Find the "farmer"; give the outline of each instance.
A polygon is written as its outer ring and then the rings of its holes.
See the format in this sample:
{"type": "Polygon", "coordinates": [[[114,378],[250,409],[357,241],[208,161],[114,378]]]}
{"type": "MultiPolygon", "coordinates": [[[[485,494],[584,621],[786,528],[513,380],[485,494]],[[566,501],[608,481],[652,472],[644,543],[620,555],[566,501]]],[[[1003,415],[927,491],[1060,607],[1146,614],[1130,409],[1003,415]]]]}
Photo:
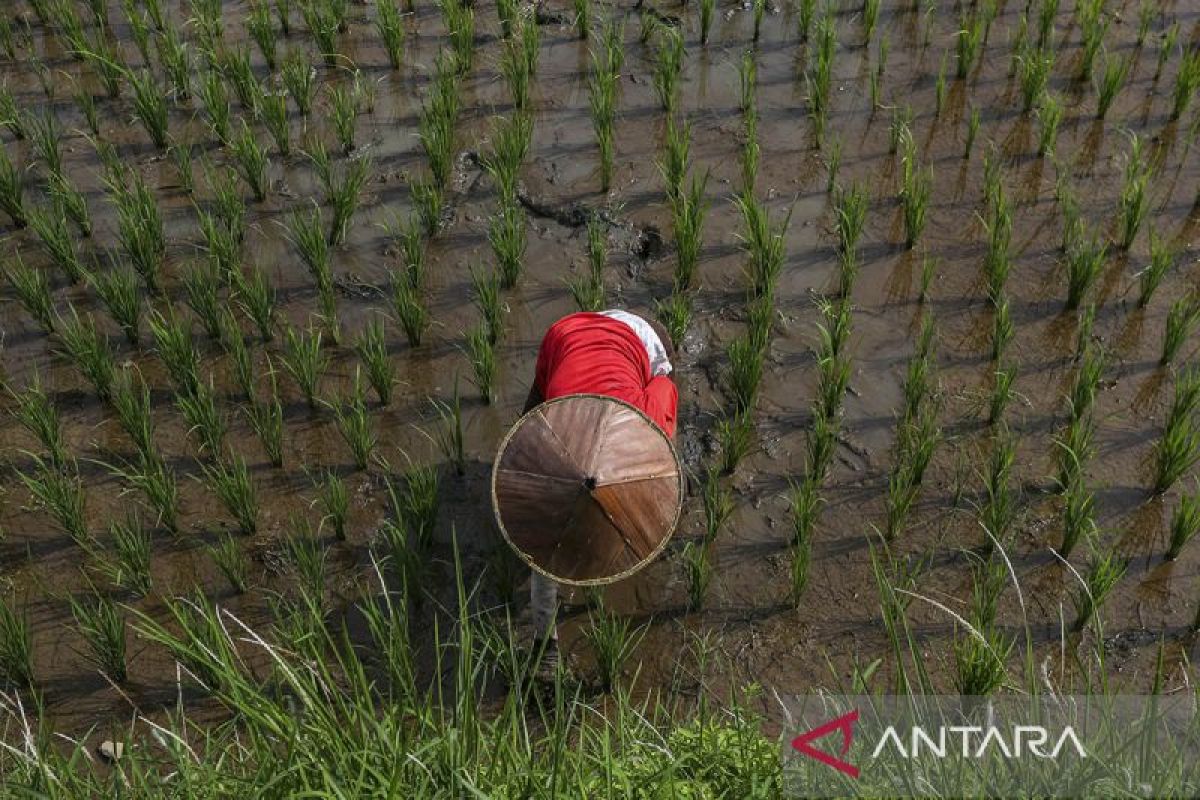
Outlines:
{"type": "MultiPolygon", "coordinates": [[[[533,383],[524,410],[525,414],[543,402],[569,395],[594,394],[614,397],[638,408],[673,441],[676,428],[678,395],[672,365],[675,355],[670,339],[661,325],[622,310],[609,310],[601,312],[578,312],[561,318],[548,329],[540,346],[533,383]]],[[[552,679],[559,666],[556,623],[558,585],[552,580],[534,570],[530,587],[535,652],[543,653],[537,672],[539,679],[552,679]]]]}

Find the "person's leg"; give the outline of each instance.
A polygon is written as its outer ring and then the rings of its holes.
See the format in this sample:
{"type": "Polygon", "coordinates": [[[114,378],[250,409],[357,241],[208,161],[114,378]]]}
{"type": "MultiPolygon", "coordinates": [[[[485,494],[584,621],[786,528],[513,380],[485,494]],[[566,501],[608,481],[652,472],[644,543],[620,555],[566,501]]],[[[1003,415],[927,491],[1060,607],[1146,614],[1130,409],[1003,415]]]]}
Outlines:
{"type": "Polygon", "coordinates": [[[558,606],[557,597],[557,583],[533,570],[530,583],[530,598],[534,635],[535,640],[549,639],[557,640],[557,630],[556,619],[558,606]]]}

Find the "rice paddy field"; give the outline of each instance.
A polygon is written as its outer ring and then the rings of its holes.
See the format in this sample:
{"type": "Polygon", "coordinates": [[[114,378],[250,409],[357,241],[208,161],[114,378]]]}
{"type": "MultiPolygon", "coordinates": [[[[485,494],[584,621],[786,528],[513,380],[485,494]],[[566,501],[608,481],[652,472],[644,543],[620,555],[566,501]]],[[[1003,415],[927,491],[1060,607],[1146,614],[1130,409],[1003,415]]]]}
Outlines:
{"type": "Polygon", "coordinates": [[[12,796],[607,796],[779,797],[780,696],[826,689],[944,693],[1192,691],[1200,611],[1200,532],[1197,235],[1200,212],[1200,10],[1185,2],[1094,0],[631,2],[477,0],[10,0],[0,8],[0,784],[12,796]],[[690,478],[684,520],[663,557],[634,577],[601,590],[566,592],[560,637],[574,674],[548,695],[526,689],[526,570],[504,545],[491,519],[489,477],[495,448],[524,405],[542,332],[563,314],[614,306],[663,321],[678,349],[679,453],[690,478]]]}

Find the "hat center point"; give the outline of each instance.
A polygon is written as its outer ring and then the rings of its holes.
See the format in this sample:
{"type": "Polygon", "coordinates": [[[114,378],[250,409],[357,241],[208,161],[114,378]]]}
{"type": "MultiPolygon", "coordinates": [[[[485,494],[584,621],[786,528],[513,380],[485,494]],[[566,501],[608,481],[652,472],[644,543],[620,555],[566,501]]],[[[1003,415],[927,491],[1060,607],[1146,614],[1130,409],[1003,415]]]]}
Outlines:
{"type": "Polygon", "coordinates": [[[589,491],[595,490],[597,486],[597,482],[595,476],[589,476],[584,479],[583,483],[585,488],[589,491]]]}

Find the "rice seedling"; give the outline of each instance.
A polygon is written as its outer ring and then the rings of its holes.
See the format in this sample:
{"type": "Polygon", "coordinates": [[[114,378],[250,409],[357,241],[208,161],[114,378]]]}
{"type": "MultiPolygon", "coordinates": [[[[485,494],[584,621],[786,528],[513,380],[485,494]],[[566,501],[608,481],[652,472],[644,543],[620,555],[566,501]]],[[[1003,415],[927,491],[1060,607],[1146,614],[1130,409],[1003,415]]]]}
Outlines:
{"type": "Polygon", "coordinates": [[[501,288],[509,289],[516,286],[522,272],[527,243],[526,226],[526,216],[523,208],[518,203],[502,203],[497,213],[492,215],[489,221],[488,238],[494,253],[501,288]]]}
{"type": "Polygon", "coordinates": [[[263,401],[253,400],[245,410],[249,423],[257,436],[272,465],[278,468],[283,466],[283,420],[282,405],[279,398],[274,371],[268,362],[268,374],[271,380],[271,388],[268,398],[263,401]]]}
{"type": "Polygon", "coordinates": [[[701,493],[704,513],[705,533],[704,539],[708,544],[714,541],[731,516],[735,508],[732,492],[720,483],[720,473],[716,465],[710,465],[706,468],[701,493]]]}
{"type": "Polygon", "coordinates": [[[6,16],[0,18],[0,51],[10,60],[14,60],[16,56],[16,39],[13,30],[12,21],[6,16]]]}
{"type": "MultiPolygon", "coordinates": [[[[681,190],[672,204],[672,216],[676,242],[676,264],[674,274],[674,285],[676,294],[690,288],[694,281],[703,244],[703,229],[709,205],[705,195],[709,176],[707,171],[699,180],[693,175],[686,190],[681,190]]],[[[778,247],[781,256],[782,241],[778,247]]]]}
{"type": "Polygon", "coordinates": [[[249,402],[253,402],[256,396],[257,372],[250,350],[236,318],[230,309],[224,307],[219,315],[219,343],[229,359],[230,368],[236,384],[249,402]]]}
{"type": "Polygon", "coordinates": [[[503,337],[504,330],[503,311],[503,304],[500,297],[500,277],[493,271],[485,271],[481,268],[471,267],[472,300],[479,310],[489,335],[490,341],[494,344],[499,342],[503,337]]]}
{"type": "Polygon", "coordinates": [[[58,318],[55,328],[63,352],[92,386],[97,395],[104,401],[110,397],[115,371],[115,362],[107,337],[97,331],[92,315],[81,318],[73,305],[69,305],[70,316],[58,318]]]}
{"type": "Polygon", "coordinates": [[[374,24],[378,33],[385,52],[392,68],[398,70],[402,67],[405,34],[400,10],[394,0],[381,0],[377,4],[377,12],[374,24]]]}
{"type": "Polygon", "coordinates": [[[918,290],[918,303],[923,304],[930,298],[930,291],[935,273],[937,264],[937,260],[926,255],[923,258],[918,290]]]}
{"type": "Polygon", "coordinates": [[[688,605],[689,610],[698,611],[702,609],[704,603],[704,599],[711,581],[714,569],[710,552],[706,545],[693,542],[687,542],[680,555],[687,581],[688,605]]]}
{"type": "Polygon", "coordinates": [[[449,402],[430,398],[430,402],[438,418],[438,424],[433,438],[438,448],[445,458],[450,462],[458,476],[464,476],[466,470],[465,443],[462,420],[460,395],[456,377],[452,398],[449,402]]]}
{"type": "Polygon", "coordinates": [[[889,139],[889,154],[894,154],[898,152],[901,145],[911,138],[912,109],[907,106],[902,107],[896,106],[893,110],[893,115],[889,127],[888,135],[889,139]]]}
{"type": "Polygon", "coordinates": [[[655,300],[655,312],[657,317],[666,328],[674,346],[678,347],[683,341],[691,321],[693,310],[691,295],[685,291],[675,291],[665,300],[655,300]]]}
{"type": "Polygon", "coordinates": [[[61,173],[51,175],[47,188],[47,195],[58,212],[74,224],[82,237],[90,237],[92,230],[92,223],[85,196],[61,173]]]}
{"type": "Polygon", "coordinates": [[[657,166],[663,176],[668,200],[674,203],[682,191],[683,179],[688,168],[691,131],[691,124],[686,122],[681,126],[676,123],[674,116],[667,116],[662,159],[657,166]]]}
{"type": "Polygon", "coordinates": [[[1172,269],[1178,252],[1170,243],[1159,236],[1151,228],[1149,235],[1150,263],[1137,274],[1139,281],[1139,295],[1137,303],[1139,308],[1145,308],[1168,272],[1172,269]]]}
{"type": "Polygon", "coordinates": [[[137,345],[140,340],[141,297],[136,273],[122,266],[115,266],[106,271],[100,271],[89,274],[89,281],[96,291],[109,314],[121,329],[130,344],[137,345]]]}
{"type": "Polygon", "coordinates": [[[400,276],[393,272],[391,276],[392,294],[392,305],[411,348],[419,346],[430,323],[430,316],[422,288],[411,281],[407,275],[400,276]]]}
{"type": "Polygon", "coordinates": [[[756,297],[772,294],[782,271],[785,255],[785,240],[793,208],[789,208],[787,215],[777,224],[772,224],[767,210],[761,203],[749,195],[743,193],[735,196],[734,203],[742,215],[743,231],[739,236],[750,257],[748,269],[752,294],[756,297]]]}
{"type": "Polygon", "coordinates": [[[716,424],[715,431],[721,454],[721,469],[724,474],[731,474],[750,451],[753,442],[754,426],[752,417],[750,413],[725,414],[716,424]]]}
{"type": "Polygon", "coordinates": [[[198,85],[198,93],[209,126],[216,138],[223,144],[228,144],[231,137],[231,110],[226,86],[223,77],[217,69],[208,69],[201,74],[198,85]]]}
{"type": "Polygon", "coordinates": [[[360,158],[350,162],[343,174],[341,181],[333,183],[330,188],[330,202],[333,212],[329,236],[330,245],[337,246],[345,242],[349,233],[351,221],[361,201],[363,192],[372,164],[370,158],[360,158]]]}
{"type": "Polygon", "coordinates": [[[272,340],[274,335],[275,319],[276,292],[260,266],[251,265],[245,271],[235,270],[230,273],[232,294],[238,305],[255,325],[262,341],[267,342],[272,340]]]}
{"type": "Polygon", "coordinates": [[[1103,554],[1094,554],[1090,560],[1088,571],[1083,577],[1083,585],[1076,590],[1072,597],[1077,614],[1072,626],[1073,631],[1082,631],[1102,607],[1109,594],[1125,573],[1128,564],[1114,552],[1110,551],[1103,554]]]}
{"type": "Polygon", "coordinates": [[[176,397],[176,404],[189,428],[188,433],[196,438],[199,444],[198,450],[216,461],[224,457],[223,441],[228,427],[226,418],[219,408],[213,388],[211,383],[198,382],[195,389],[190,392],[180,392],[176,397]]]}
{"type": "Polygon", "coordinates": [[[75,237],[69,228],[65,213],[61,208],[47,209],[30,208],[26,215],[31,230],[35,234],[55,265],[60,268],[71,283],[78,283],[86,274],[75,246],[75,237]]]}
{"type": "Polygon", "coordinates": [[[391,360],[387,348],[386,336],[383,323],[380,319],[374,318],[365,325],[355,345],[355,351],[365,368],[368,379],[381,404],[385,406],[389,404],[396,379],[394,365],[391,360]]]}
{"type": "MultiPolygon", "coordinates": [[[[337,45],[337,35],[341,22],[336,4],[328,4],[311,0],[302,0],[299,5],[304,22],[327,66],[334,66],[338,63],[339,53],[337,45]]],[[[343,12],[345,4],[341,4],[343,12]]]]}
{"type": "Polygon", "coordinates": [[[1193,416],[1178,416],[1169,419],[1161,437],[1155,447],[1155,470],[1152,494],[1160,495],[1166,492],[1182,477],[1188,473],[1200,458],[1200,431],[1196,428],[1193,416]]]}
{"type": "Polygon", "coordinates": [[[191,81],[193,64],[188,46],[174,26],[168,25],[157,41],[159,54],[163,69],[170,84],[170,94],[177,103],[187,101],[191,95],[191,81]]]}
{"type": "Polygon", "coordinates": [[[1167,29],[1160,40],[1157,57],[1156,68],[1153,78],[1154,83],[1157,84],[1167,60],[1176,51],[1178,43],[1179,27],[1179,22],[1174,22],[1167,29]]]}
{"type": "Polygon", "coordinates": [[[1180,349],[1190,337],[1200,319],[1200,298],[1192,292],[1175,300],[1171,307],[1166,320],[1161,354],[1159,364],[1164,366],[1174,360],[1180,349]]]}
{"type": "Polygon", "coordinates": [[[989,626],[982,631],[972,630],[962,634],[956,633],[953,645],[954,668],[952,675],[957,691],[965,695],[980,697],[990,695],[1003,686],[1007,678],[1006,661],[1013,647],[1013,640],[995,627],[989,626]]]}
{"type": "Polygon", "coordinates": [[[366,391],[359,368],[354,367],[354,382],[350,387],[349,395],[344,395],[335,403],[330,403],[337,426],[337,432],[341,434],[354,458],[354,469],[366,469],[371,462],[371,456],[379,440],[378,436],[371,426],[371,416],[367,414],[366,391]]]}
{"type": "Polygon", "coordinates": [[[1060,556],[1067,558],[1080,540],[1091,542],[1097,537],[1097,529],[1094,519],[1094,495],[1085,485],[1082,476],[1078,474],[1064,487],[1065,500],[1062,515],[1063,535],[1059,550],[1060,556]]]}
{"type": "Polygon", "coordinates": [[[16,227],[23,228],[27,225],[27,221],[24,200],[24,184],[22,171],[13,164],[8,155],[7,147],[0,147],[0,207],[10,218],[16,227]]]}
{"type": "Polygon", "coordinates": [[[25,609],[18,611],[15,604],[0,598],[0,679],[7,686],[21,689],[32,688],[34,682],[32,633],[25,609]]]}
{"type": "Polygon", "coordinates": [[[1081,236],[1079,241],[1067,251],[1066,261],[1068,284],[1068,292],[1065,306],[1067,310],[1075,310],[1102,272],[1105,260],[1107,245],[1099,235],[1094,235],[1086,241],[1081,236]]]}
{"type": "Polygon", "coordinates": [[[214,545],[210,545],[206,549],[211,559],[236,593],[240,594],[245,593],[249,586],[249,566],[239,544],[233,536],[227,533],[214,545]]]}
{"type": "Polygon", "coordinates": [[[1122,59],[1111,57],[1106,54],[1103,71],[1097,81],[1096,88],[1098,100],[1097,119],[1104,119],[1124,85],[1132,69],[1133,63],[1131,58],[1122,59]]]}
{"type": "Polygon", "coordinates": [[[1003,414],[1014,394],[1013,386],[1017,373],[1017,366],[1000,358],[995,369],[993,387],[989,402],[988,425],[995,425],[1001,421],[1003,414]]]}
{"type": "Polygon", "coordinates": [[[865,226],[865,222],[869,204],[869,198],[866,188],[857,183],[852,183],[848,188],[837,190],[834,201],[835,226],[838,236],[840,252],[852,261],[856,261],[857,245],[865,226]]]}
{"type": "Polygon", "coordinates": [[[574,23],[577,33],[579,39],[585,41],[589,38],[591,23],[591,7],[590,0],[573,0],[574,19],[574,23]]]}
{"type": "Polygon", "coordinates": [[[241,106],[251,117],[258,114],[257,103],[261,94],[261,89],[255,76],[251,64],[251,55],[248,47],[241,46],[222,49],[219,63],[221,72],[226,80],[231,84],[241,106]]]}
{"type": "MultiPolygon", "coordinates": [[[[132,0],[122,0],[131,37],[144,63],[151,64],[150,47],[151,21],[146,12],[135,8],[132,0]]],[[[96,36],[98,42],[107,42],[107,36],[96,36]]]]}
{"type": "Polygon", "coordinates": [[[1105,364],[1105,357],[1103,352],[1099,347],[1088,346],[1083,350],[1081,362],[1076,374],[1069,398],[1069,405],[1073,418],[1080,418],[1087,414],[1093,407],[1105,364]]]}
{"type": "Polygon", "coordinates": [[[271,17],[271,10],[265,0],[250,3],[246,26],[249,33],[257,45],[270,71],[274,72],[276,65],[276,60],[278,36],[271,17]]]}
{"type": "MultiPolygon", "coordinates": [[[[354,150],[356,138],[358,112],[357,99],[352,87],[331,85],[326,88],[329,101],[330,118],[343,153],[348,155],[354,150]]],[[[422,137],[424,140],[424,128],[422,128],[422,137]]]]}
{"type": "Polygon", "coordinates": [[[287,97],[284,93],[276,91],[263,91],[257,104],[260,118],[275,143],[281,157],[286,158],[291,154],[290,130],[287,103],[287,97]]]}
{"type": "Polygon", "coordinates": [[[476,386],[484,403],[489,404],[493,403],[496,397],[495,386],[497,364],[495,354],[495,345],[491,338],[487,323],[483,320],[466,332],[466,351],[472,367],[476,386]]]}
{"type": "Polygon", "coordinates": [[[614,150],[614,131],[617,73],[603,63],[599,55],[594,53],[592,59],[593,64],[589,80],[589,100],[593,126],[597,141],[600,159],[601,192],[607,192],[610,188],[613,172],[614,150]]]}
{"type": "Polygon", "coordinates": [[[535,14],[524,17],[520,29],[521,46],[524,54],[528,71],[531,78],[536,78],[540,56],[540,29],[535,14]]]}
{"type": "Polygon", "coordinates": [[[328,521],[333,529],[336,538],[341,541],[346,540],[346,524],[349,512],[349,494],[344,480],[335,472],[331,470],[326,470],[324,480],[319,483],[319,494],[316,502],[320,505],[324,515],[321,521],[321,526],[328,521]]]}
{"type": "Polygon", "coordinates": [[[618,617],[615,613],[602,609],[596,612],[589,613],[589,622],[583,631],[584,637],[591,646],[595,659],[600,689],[607,694],[613,690],[625,664],[634,653],[644,634],[645,628],[632,629],[629,620],[618,617]]]}
{"type": "Polygon", "coordinates": [[[71,597],[69,602],[72,614],[87,648],[85,656],[90,663],[108,678],[117,683],[124,683],[127,677],[126,656],[125,617],[110,599],[93,591],[91,597],[81,601],[71,597]]]}
{"type": "Polygon", "coordinates": [[[64,0],[54,0],[49,7],[54,20],[57,35],[62,39],[68,54],[74,59],[78,60],[82,59],[82,54],[88,47],[88,41],[84,31],[84,24],[79,15],[75,4],[64,0]]]}
{"type": "Polygon", "coordinates": [[[165,314],[153,308],[147,316],[147,321],[154,339],[156,352],[166,368],[178,391],[184,395],[194,393],[199,385],[198,374],[200,362],[200,355],[193,341],[190,323],[176,314],[173,306],[168,306],[165,314]]]}
{"type": "Polygon", "coordinates": [[[329,359],[322,349],[321,331],[311,328],[305,333],[298,332],[293,326],[287,326],[284,330],[284,345],[282,360],[284,368],[296,383],[310,408],[317,408],[317,394],[321,378],[328,367],[329,359]]]}
{"type": "Polygon", "coordinates": [[[901,161],[902,187],[900,197],[905,224],[906,238],[906,246],[911,250],[926,225],[926,210],[932,191],[932,167],[923,170],[916,162],[916,145],[910,136],[906,136],[905,153],[901,161]]]}
{"type": "Polygon", "coordinates": [[[416,178],[411,181],[409,186],[413,202],[427,237],[434,237],[441,228],[444,205],[444,196],[442,188],[433,181],[416,178]]]}
{"type": "Polygon", "coordinates": [[[164,92],[160,89],[151,73],[147,69],[139,72],[127,71],[127,79],[133,90],[133,101],[135,113],[154,145],[161,150],[166,148],[168,140],[167,134],[168,122],[167,100],[164,92]]]}
{"type": "Polygon", "coordinates": [[[837,41],[836,23],[831,8],[817,21],[816,32],[817,41],[812,66],[805,73],[805,82],[807,90],[807,98],[814,127],[815,136],[818,147],[822,144],[825,123],[828,115],[831,102],[832,70],[837,41]]]}
{"type": "Polygon", "coordinates": [[[422,551],[428,551],[432,545],[437,521],[439,498],[439,478],[436,466],[413,466],[405,473],[403,487],[399,491],[389,479],[387,483],[392,508],[397,520],[407,532],[411,534],[417,547],[422,551]]]}
{"type": "Polygon", "coordinates": [[[37,507],[52,517],[57,525],[80,547],[87,551],[94,542],[88,528],[85,490],[76,465],[56,467],[35,454],[31,454],[35,469],[30,473],[18,470],[16,475],[29,492],[37,507]]]}
{"type": "Polygon", "coordinates": [[[230,153],[233,159],[234,167],[250,189],[256,201],[261,202],[266,198],[268,187],[268,175],[269,161],[266,148],[259,144],[255,135],[243,119],[241,132],[230,141],[230,153]]]}
{"type": "Polygon", "coordinates": [[[31,381],[21,393],[7,387],[15,403],[13,415],[20,425],[36,438],[49,455],[51,466],[60,467],[66,464],[67,452],[62,433],[60,418],[56,407],[42,389],[36,372],[31,381]]]}
{"type": "Polygon", "coordinates": [[[101,558],[97,566],[111,583],[139,597],[148,594],[152,586],[152,576],[150,571],[152,542],[149,533],[145,530],[136,514],[129,514],[125,520],[115,520],[109,523],[109,535],[114,556],[101,558]]]}
{"type": "Polygon", "coordinates": [[[315,71],[305,52],[299,49],[290,49],[283,59],[280,74],[283,85],[294,101],[301,116],[307,119],[312,110],[317,84],[315,71]]]}
{"type": "Polygon", "coordinates": [[[89,133],[94,137],[100,134],[99,114],[94,95],[84,86],[77,84],[74,98],[75,104],[82,114],[89,133]]]}
{"type": "MultiPolygon", "coordinates": [[[[462,0],[439,0],[438,4],[449,36],[456,72],[462,76],[470,71],[474,59],[475,37],[475,16],[473,6],[462,0]]],[[[522,25],[522,34],[526,28],[536,26],[522,25]]]]}
{"type": "Polygon", "coordinates": [[[1172,561],[1177,559],[1183,548],[1200,530],[1200,494],[1182,495],[1179,504],[1174,511],[1171,519],[1169,541],[1168,548],[1165,555],[1165,560],[1172,561]]]}
{"type": "Polygon", "coordinates": [[[200,320],[209,338],[216,340],[220,338],[221,332],[220,319],[223,303],[218,294],[219,278],[210,263],[201,262],[192,265],[184,271],[183,282],[186,294],[186,302],[200,320]]]}
{"type": "Polygon", "coordinates": [[[965,79],[978,61],[982,49],[985,27],[985,22],[982,14],[976,10],[969,18],[964,10],[960,19],[960,24],[956,40],[956,74],[959,79],[965,79]]]}
{"type": "MultiPolygon", "coordinates": [[[[751,2],[751,11],[754,11],[754,40],[757,44],[758,38],[762,33],[762,19],[763,15],[767,10],[767,4],[766,0],[755,0],[751,2]]],[[[876,0],[868,0],[869,3],[876,0]]]]}
{"type": "Polygon", "coordinates": [[[159,276],[166,251],[166,244],[162,216],[157,202],[152,191],[137,172],[123,170],[118,174],[109,175],[105,180],[117,211],[118,223],[118,237],[125,252],[150,293],[160,293],[159,276]]]}
{"type": "Polygon", "coordinates": [[[1011,478],[1015,455],[1015,447],[1011,436],[1005,431],[1001,431],[995,439],[986,474],[984,478],[985,500],[979,514],[979,521],[990,534],[987,547],[990,551],[991,541],[1004,542],[1016,517],[1017,507],[1016,493],[1011,486],[1011,478]]]}
{"type": "Polygon", "coordinates": [[[451,173],[454,153],[454,119],[442,103],[436,101],[435,95],[435,103],[423,107],[419,123],[419,135],[434,183],[440,191],[446,187],[451,173]]]}
{"type": "Polygon", "coordinates": [[[320,305],[320,316],[330,333],[332,340],[336,343],[340,336],[340,327],[337,310],[330,246],[331,238],[326,235],[320,207],[314,204],[310,214],[303,214],[298,211],[293,213],[288,224],[288,236],[297,248],[315,283],[320,305]]]}
{"type": "Polygon", "coordinates": [[[227,457],[216,460],[212,464],[202,463],[201,466],[205,481],[227,511],[237,522],[241,532],[248,535],[257,531],[258,505],[256,490],[244,460],[239,454],[231,453],[227,457]]]}
{"type": "Polygon", "coordinates": [[[716,0],[700,0],[699,7],[700,41],[702,46],[706,46],[708,43],[715,12],[716,0]]]}
{"type": "Polygon", "coordinates": [[[736,413],[748,413],[753,410],[762,376],[765,354],[763,350],[755,347],[748,337],[740,337],[730,342],[727,348],[730,370],[728,380],[728,387],[736,413]]]}
{"type": "Polygon", "coordinates": [[[1004,292],[1011,266],[1010,251],[1012,232],[1012,217],[1002,190],[997,188],[993,203],[993,208],[990,222],[985,224],[988,234],[988,247],[984,263],[984,268],[989,297],[994,304],[998,304],[1004,292]]]}
{"type": "Polygon", "coordinates": [[[122,428],[130,437],[143,459],[150,459],[155,453],[153,420],[151,414],[150,390],[138,372],[131,368],[122,368],[114,378],[111,399],[113,409],[122,428]]]}
{"type": "Polygon", "coordinates": [[[1179,120],[1190,104],[1200,87],[1200,48],[1193,47],[1182,54],[1172,95],[1172,109],[1170,119],[1179,120]]]}
{"type": "Polygon", "coordinates": [[[1038,154],[1042,157],[1054,154],[1060,125],[1064,114],[1064,109],[1062,103],[1054,93],[1046,92],[1040,99],[1037,110],[1038,130],[1038,154]]]}
{"type": "Polygon", "coordinates": [[[1130,134],[1131,145],[1126,164],[1124,182],[1120,193],[1118,210],[1119,244],[1122,250],[1128,250],[1132,245],[1149,212],[1150,202],[1148,187],[1151,176],[1151,169],[1148,163],[1143,163],[1142,154],[1142,140],[1135,134],[1130,134]]]}
{"type": "Polygon", "coordinates": [[[18,253],[14,253],[13,257],[4,269],[5,276],[12,287],[20,304],[41,326],[48,333],[54,332],[56,312],[48,278],[46,271],[35,267],[28,267],[18,253]]]}

